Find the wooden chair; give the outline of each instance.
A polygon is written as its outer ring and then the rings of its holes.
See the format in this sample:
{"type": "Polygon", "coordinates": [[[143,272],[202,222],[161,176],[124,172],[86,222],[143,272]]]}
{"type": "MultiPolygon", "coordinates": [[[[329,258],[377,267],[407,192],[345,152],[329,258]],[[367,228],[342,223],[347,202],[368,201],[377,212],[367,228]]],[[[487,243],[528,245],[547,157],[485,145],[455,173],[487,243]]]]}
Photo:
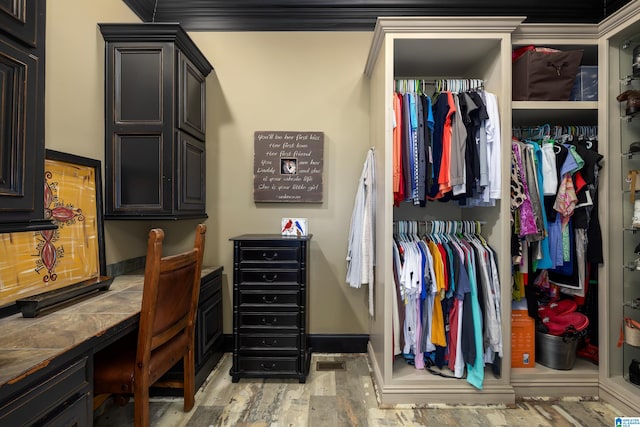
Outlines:
{"type": "Polygon", "coordinates": [[[184,412],[190,411],[194,405],[195,383],[194,346],[194,324],[198,301],[206,227],[203,223],[196,227],[195,245],[192,250],[177,255],[162,257],[163,229],[152,229],[149,234],[139,328],[138,333],[123,339],[96,354],[94,360],[94,409],[99,401],[103,402],[112,394],[124,396],[120,403],[126,403],[132,394],[134,398],[134,410],[135,426],[149,426],[149,388],[182,358],[184,366],[183,383],[171,384],[184,390],[184,412]]]}

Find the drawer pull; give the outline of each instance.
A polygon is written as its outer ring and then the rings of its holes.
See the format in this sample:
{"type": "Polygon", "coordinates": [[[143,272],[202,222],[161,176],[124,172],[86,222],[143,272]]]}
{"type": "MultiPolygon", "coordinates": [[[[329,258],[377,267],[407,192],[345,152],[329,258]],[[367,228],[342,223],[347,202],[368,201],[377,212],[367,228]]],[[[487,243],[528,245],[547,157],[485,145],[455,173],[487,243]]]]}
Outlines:
{"type": "Polygon", "coordinates": [[[274,363],[270,364],[272,365],[270,366],[265,365],[265,363],[261,363],[260,365],[263,370],[267,371],[274,370],[276,368],[276,364],[274,363]]]}
{"type": "Polygon", "coordinates": [[[265,260],[271,261],[278,257],[278,253],[277,252],[273,252],[271,256],[268,256],[266,252],[262,252],[264,253],[262,255],[265,260]]]}
{"type": "Polygon", "coordinates": [[[277,296],[273,296],[271,299],[267,299],[267,297],[266,295],[262,297],[263,302],[267,304],[272,304],[276,302],[277,302],[277,296]]]}
{"type": "Polygon", "coordinates": [[[277,323],[277,318],[275,317],[272,318],[274,319],[270,322],[266,320],[268,319],[265,317],[262,318],[262,323],[265,325],[273,326],[274,325],[277,323]]]}
{"type": "Polygon", "coordinates": [[[266,274],[264,274],[262,275],[262,279],[267,282],[273,282],[277,279],[278,275],[277,273],[275,274],[273,274],[271,278],[268,278],[266,274]]]}
{"type": "Polygon", "coordinates": [[[277,343],[278,342],[277,339],[274,339],[270,342],[272,343],[267,343],[267,340],[265,339],[263,339],[262,342],[263,345],[271,347],[271,346],[275,346],[277,343]]]}

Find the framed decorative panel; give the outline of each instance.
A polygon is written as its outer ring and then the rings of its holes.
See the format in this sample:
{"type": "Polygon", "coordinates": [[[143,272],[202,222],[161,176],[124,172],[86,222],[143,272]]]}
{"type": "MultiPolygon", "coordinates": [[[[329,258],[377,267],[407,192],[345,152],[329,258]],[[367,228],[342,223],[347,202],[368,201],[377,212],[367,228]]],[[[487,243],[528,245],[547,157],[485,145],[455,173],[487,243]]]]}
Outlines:
{"type": "Polygon", "coordinates": [[[57,229],[18,233],[0,234],[0,306],[16,303],[26,317],[23,307],[31,303],[31,314],[35,316],[40,309],[68,300],[88,290],[107,289],[112,278],[104,277],[106,269],[104,249],[100,161],[46,149],[44,189],[44,201],[45,217],[57,225],[57,229]]]}
{"type": "Polygon", "coordinates": [[[323,162],[324,132],[274,131],[255,131],[254,136],[254,202],[323,203],[323,162]]]}

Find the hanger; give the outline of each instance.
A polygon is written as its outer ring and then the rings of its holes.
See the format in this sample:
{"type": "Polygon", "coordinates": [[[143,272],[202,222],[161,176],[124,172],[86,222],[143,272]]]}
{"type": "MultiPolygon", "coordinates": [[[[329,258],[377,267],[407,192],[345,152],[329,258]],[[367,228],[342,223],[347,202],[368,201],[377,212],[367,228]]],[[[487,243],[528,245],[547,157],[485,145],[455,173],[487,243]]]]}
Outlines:
{"type": "Polygon", "coordinates": [[[481,225],[480,221],[476,220],[475,223],[475,230],[474,234],[476,238],[478,238],[485,247],[489,247],[488,243],[486,241],[482,235],[481,232],[481,225]]]}

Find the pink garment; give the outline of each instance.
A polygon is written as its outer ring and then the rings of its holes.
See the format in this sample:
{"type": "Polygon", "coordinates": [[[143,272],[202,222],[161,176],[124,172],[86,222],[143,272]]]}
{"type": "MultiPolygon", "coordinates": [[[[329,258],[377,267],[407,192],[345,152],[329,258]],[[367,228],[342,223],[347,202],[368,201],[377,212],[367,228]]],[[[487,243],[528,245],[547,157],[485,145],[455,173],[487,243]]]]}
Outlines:
{"type": "Polygon", "coordinates": [[[455,363],[457,351],[458,333],[458,300],[454,297],[454,302],[451,307],[449,315],[449,337],[448,344],[449,342],[448,353],[448,366],[451,371],[455,371],[455,363]]]}
{"type": "Polygon", "coordinates": [[[567,172],[563,177],[563,178],[560,184],[553,208],[560,213],[562,220],[562,228],[564,229],[568,223],[578,201],[571,175],[567,172]]]}
{"type": "Polygon", "coordinates": [[[512,152],[515,159],[517,168],[519,169],[520,177],[520,181],[524,190],[525,198],[519,210],[520,216],[520,237],[525,237],[523,236],[539,233],[530,199],[530,195],[524,174],[524,170],[521,157],[519,144],[515,142],[512,142],[512,152]]]}

